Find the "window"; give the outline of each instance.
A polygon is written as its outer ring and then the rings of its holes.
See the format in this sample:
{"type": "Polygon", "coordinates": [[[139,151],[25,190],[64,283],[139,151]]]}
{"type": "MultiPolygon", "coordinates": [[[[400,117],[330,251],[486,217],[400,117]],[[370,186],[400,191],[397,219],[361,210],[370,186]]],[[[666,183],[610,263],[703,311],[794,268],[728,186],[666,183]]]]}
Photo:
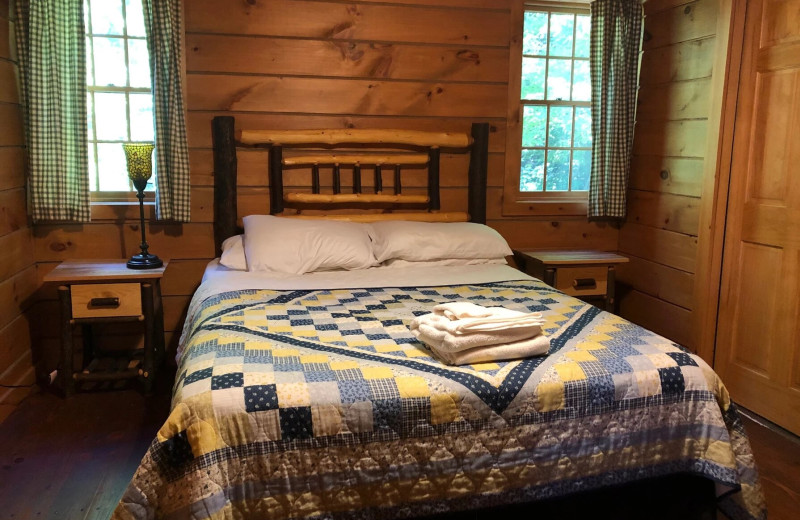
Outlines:
{"type": "MultiPolygon", "coordinates": [[[[94,199],[113,200],[127,200],[134,189],[129,181],[121,143],[128,141],[154,141],[151,82],[149,61],[141,0],[84,0],[84,20],[86,32],[88,145],[90,185],[94,199]]],[[[155,176],[148,182],[148,190],[153,191],[155,176]]]]}
{"type": "Polygon", "coordinates": [[[521,36],[516,54],[519,58],[519,80],[510,82],[510,114],[517,114],[516,123],[509,126],[504,214],[540,214],[585,214],[591,164],[591,91],[589,59],[590,18],[587,9],[558,7],[524,6],[521,15],[521,36]]]}

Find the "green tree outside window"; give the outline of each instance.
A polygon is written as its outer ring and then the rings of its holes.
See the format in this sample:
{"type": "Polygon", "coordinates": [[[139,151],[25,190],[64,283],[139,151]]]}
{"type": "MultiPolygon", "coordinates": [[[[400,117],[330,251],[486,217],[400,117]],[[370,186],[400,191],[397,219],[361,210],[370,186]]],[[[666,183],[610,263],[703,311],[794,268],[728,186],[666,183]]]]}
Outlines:
{"type": "Polygon", "coordinates": [[[589,14],[553,11],[537,9],[526,11],[524,17],[522,72],[520,97],[523,115],[521,166],[519,188],[521,192],[576,192],[588,190],[591,161],[591,129],[589,55],[589,14]]]}

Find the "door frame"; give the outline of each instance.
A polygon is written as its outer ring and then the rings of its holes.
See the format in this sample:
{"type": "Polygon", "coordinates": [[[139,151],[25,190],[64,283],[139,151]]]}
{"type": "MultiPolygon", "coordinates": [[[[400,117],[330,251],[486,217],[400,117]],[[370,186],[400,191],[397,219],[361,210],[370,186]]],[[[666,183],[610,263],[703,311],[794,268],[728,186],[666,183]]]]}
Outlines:
{"type": "Polygon", "coordinates": [[[746,0],[719,0],[716,42],[713,70],[711,104],[708,125],[709,131],[704,164],[699,217],[697,264],[694,287],[691,332],[692,342],[697,352],[712,368],[714,364],[722,270],[722,263],[734,138],[734,124],[736,119],[747,4],[746,0]]]}

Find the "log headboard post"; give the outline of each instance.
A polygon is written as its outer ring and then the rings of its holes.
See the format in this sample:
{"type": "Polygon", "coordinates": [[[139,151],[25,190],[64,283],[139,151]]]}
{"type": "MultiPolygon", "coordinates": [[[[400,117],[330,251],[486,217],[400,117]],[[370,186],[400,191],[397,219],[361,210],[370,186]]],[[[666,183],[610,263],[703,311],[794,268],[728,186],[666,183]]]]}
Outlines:
{"type": "Polygon", "coordinates": [[[215,116],[212,122],[212,136],[214,163],[214,235],[216,255],[220,256],[222,243],[225,239],[237,234],[237,168],[236,143],[234,125],[234,117],[228,116],[215,116]]]}
{"type": "Polygon", "coordinates": [[[270,214],[280,214],[283,210],[283,147],[280,145],[273,145],[269,147],[268,157],[269,167],[268,171],[270,187],[270,214]]]}
{"type": "Polygon", "coordinates": [[[473,123],[471,129],[473,143],[470,152],[470,158],[468,178],[469,187],[468,198],[468,212],[472,222],[486,224],[486,205],[488,157],[489,123],[473,123]]]}

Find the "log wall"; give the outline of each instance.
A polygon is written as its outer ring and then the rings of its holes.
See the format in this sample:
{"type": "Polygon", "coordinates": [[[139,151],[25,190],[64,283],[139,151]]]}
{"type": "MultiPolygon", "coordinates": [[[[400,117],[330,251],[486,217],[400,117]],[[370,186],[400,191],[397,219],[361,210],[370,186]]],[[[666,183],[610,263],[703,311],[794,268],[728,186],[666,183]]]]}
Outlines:
{"type": "MultiPolygon", "coordinates": [[[[167,336],[173,347],[191,295],[199,282],[205,265],[214,255],[213,240],[211,121],[215,115],[235,115],[239,127],[283,129],[334,127],[469,131],[472,121],[488,121],[491,125],[489,166],[488,221],[516,247],[617,249],[617,232],[614,228],[587,223],[585,218],[505,219],[501,213],[504,166],[511,0],[404,0],[339,2],[295,0],[194,0],[185,3],[188,119],[192,191],[192,222],[181,225],[150,223],[147,230],[152,252],[171,260],[165,276],[164,291],[167,336]]],[[[136,252],[138,227],[135,208],[95,206],[92,223],[84,225],[41,224],[34,227],[35,254],[40,277],[66,258],[124,258],[136,252]]],[[[267,212],[269,196],[266,184],[266,153],[247,150],[239,154],[239,209],[241,214],[267,212]]],[[[441,162],[442,210],[465,209],[468,156],[443,154],[441,162]]],[[[41,339],[43,365],[51,370],[58,341],[54,334],[41,339]]],[[[44,319],[55,320],[55,293],[49,290],[37,307],[44,319]]],[[[404,181],[404,187],[423,189],[424,175],[404,181]]],[[[364,185],[368,188],[371,175],[364,175],[364,185]]]]}
{"type": "Polygon", "coordinates": [[[13,23],[10,19],[8,0],[0,0],[0,385],[8,385],[0,387],[0,422],[12,411],[17,403],[30,392],[28,388],[8,388],[14,386],[31,384],[34,380],[31,355],[31,339],[28,316],[26,310],[30,308],[37,286],[37,280],[32,237],[26,211],[23,135],[16,79],[16,63],[9,40],[13,30],[13,23]]]}
{"type": "Polygon", "coordinates": [[[646,15],[633,157],[628,196],[628,217],[619,234],[619,251],[630,258],[630,263],[619,267],[618,280],[628,286],[620,295],[620,312],[625,317],[682,344],[692,347],[691,315],[694,305],[694,283],[697,270],[698,234],[706,161],[716,162],[716,157],[709,155],[708,141],[716,138],[716,131],[709,122],[714,73],[725,74],[714,70],[718,0],[647,0],[644,5],[646,15]]]}

